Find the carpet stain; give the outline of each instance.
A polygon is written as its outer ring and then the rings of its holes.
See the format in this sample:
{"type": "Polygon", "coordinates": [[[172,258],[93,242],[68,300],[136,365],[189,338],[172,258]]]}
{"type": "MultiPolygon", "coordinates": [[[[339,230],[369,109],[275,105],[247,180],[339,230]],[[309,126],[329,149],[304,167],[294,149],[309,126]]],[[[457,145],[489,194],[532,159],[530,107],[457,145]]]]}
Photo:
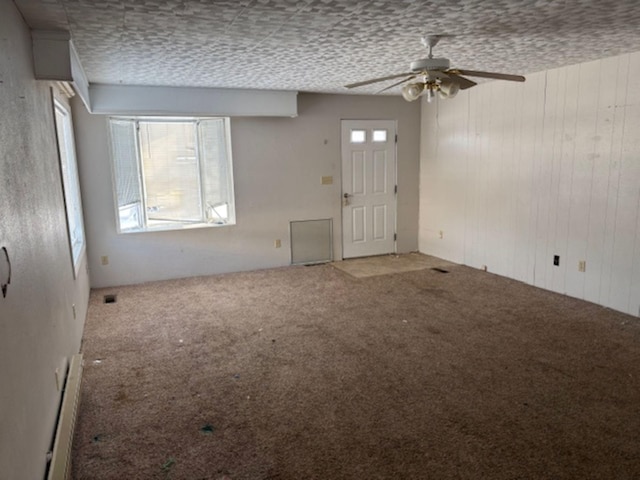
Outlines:
{"type": "Polygon", "coordinates": [[[211,435],[214,433],[215,429],[215,427],[209,424],[206,424],[200,428],[200,432],[204,435],[211,435]]]}
{"type": "Polygon", "coordinates": [[[115,402],[121,403],[125,403],[130,401],[130,400],[127,394],[124,389],[124,387],[121,387],[114,399],[115,402]]]}
{"type": "Polygon", "coordinates": [[[435,335],[439,335],[442,333],[439,329],[432,326],[427,326],[426,329],[429,333],[431,333],[435,335]]]}

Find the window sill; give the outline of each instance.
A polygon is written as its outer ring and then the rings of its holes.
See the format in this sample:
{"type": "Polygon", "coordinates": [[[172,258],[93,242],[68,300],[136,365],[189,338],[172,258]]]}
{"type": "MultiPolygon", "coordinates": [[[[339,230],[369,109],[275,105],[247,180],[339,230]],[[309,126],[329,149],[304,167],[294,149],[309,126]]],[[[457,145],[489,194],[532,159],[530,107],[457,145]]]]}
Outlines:
{"type": "Polygon", "coordinates": [[[211,228],[216,228],[233,226],[237,223],[234,221],[221,224],[209,223],[179,224],[161,225],[137,229],[118,230],[118,234],[127,234],[150,233],[157,232],[176,231],[191,230],[211,228]]]}

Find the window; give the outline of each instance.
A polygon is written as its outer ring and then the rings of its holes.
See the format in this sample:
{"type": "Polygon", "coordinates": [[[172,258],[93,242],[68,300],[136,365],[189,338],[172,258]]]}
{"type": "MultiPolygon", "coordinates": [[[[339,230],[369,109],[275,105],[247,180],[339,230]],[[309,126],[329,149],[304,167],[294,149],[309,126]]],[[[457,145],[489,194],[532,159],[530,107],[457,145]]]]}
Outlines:
{"type": "Polygon", "coordinates": [[[71,253],[75,275],[77,276],[81,257],[85,248],[85,241],[81,200],[78,174],[74,143],[71,115],[68,107],[54,97],[55,121],[61,172],[69,238],[71,253]]]}
{"type": "Polygon", "coordinates": [[[112,117],[110,123],[115,195],[116,199],[119,232],[137,232],[235,224],[235,217],[229,124],[229,118],[130,118],[112,117]]]}

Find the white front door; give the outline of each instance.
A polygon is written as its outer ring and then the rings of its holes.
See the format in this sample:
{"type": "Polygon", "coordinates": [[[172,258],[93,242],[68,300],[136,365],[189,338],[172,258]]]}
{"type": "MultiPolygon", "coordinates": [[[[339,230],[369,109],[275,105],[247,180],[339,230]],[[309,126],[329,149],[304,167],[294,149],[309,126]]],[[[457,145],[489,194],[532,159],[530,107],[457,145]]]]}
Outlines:
{"type": "Polygon", "coordinates": [[[348,258],[395,253],[396,201],[396,122],[389,120],[342,120],[342,202],[343,258],[348,258]]]}

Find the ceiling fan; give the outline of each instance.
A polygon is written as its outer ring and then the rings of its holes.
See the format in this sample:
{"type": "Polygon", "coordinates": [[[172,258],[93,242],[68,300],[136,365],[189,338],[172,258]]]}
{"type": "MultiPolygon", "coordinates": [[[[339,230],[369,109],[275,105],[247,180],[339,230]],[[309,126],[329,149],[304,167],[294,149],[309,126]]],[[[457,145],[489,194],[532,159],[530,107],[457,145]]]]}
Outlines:
{"type": "Polygon", "coordinates": [[[407,82],[402,88],[401,92],[405,100],[414,101],[424,94],[430,102],[436,91],[443,98],[452,98],[460,91],[477,85],[477,83],[464,77],[466,76],[524,82],[525,76],[498,73],[450,68],[450,61],[445,58],[434,58],[432,52],[433,46],[434,48],[444,35],[429,35],[422,38],[422,44],[429,50],[428,57],[415,61],[410,64],[411,71],[349,84],[344,86],[349,89],[403,77],[407,77],[375,93],[380,93],[407,82]]]}

